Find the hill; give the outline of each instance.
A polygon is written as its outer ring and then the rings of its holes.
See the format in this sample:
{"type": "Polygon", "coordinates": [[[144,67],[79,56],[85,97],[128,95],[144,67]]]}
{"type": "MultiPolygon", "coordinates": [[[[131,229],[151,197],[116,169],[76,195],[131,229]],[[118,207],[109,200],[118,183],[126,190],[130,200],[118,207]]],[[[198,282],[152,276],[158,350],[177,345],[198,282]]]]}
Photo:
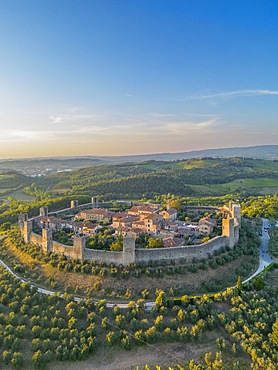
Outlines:
{"type": "Polygon", "coordinates": [[[229,193],[259,194],[276,193],[278,189],[278,161],[272,161],[241,158],[205,158],[201,159],[192,159],[173,161],[147,161],[139,163],[131,163],[108,165],[86,168],[70,172],[65,172],[53,174],[41,179],[39,183],[40,187],[58,195],[65,193],[70,194],[85,194],[89,195],[96,194],[106,199],[139,199],[143,197],[150,198],[160,195],[169,193],[181,196],[194,196],[223,195],[229,193]]]}
{"type": "Polygon", "coordinates": [[[0,169],[5,170],[13,169],[14,170],[20,171],[29,176],[46,175],[50,173],[64,171],[71,171],[80,168],[110,164],[130,162],[157,161],[168,161],[198,158],[204,158],[208,157],[215,158],[223,158],[240,157],[257,159],[278,160],[278,145],[266,145],[264,146],[242,147],[235,148],[213,149],[176,153],[163,153],[140,155],[114,156],[94,156],[41,158],[28,158],[18,159],[0,160],[0,169]]]}

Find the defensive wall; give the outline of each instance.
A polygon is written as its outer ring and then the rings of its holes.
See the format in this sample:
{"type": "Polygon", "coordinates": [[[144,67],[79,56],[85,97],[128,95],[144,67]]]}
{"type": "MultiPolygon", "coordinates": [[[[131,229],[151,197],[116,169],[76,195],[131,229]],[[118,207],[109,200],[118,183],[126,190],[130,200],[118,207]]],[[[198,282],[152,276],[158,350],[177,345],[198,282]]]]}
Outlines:
{"type": "Polygon", "coordinates": [[[151,260],[174,260],[185,259],[189,262],[192,262],[193,258],[206,258],[216,250],[220,249],[222,247],[227,245],[228,239],[226,236],[218,236],[211,240],[206,243],[194,246],[184,246],[168,248],[152,249],[135,249],[135,258],[136,262],[147,262],[151,260]]]}
{"type": "Polygon", "coordinates": [[[19,228],[26,243],[33,243],[41,247],[43,251],[64,255],[68,258],[94,260],[110,263],[127,265],[133,263],[168,260],[166,261],[185,259],[189,262],[192,262],[193,258],[206,258],[214,252],[222,247],[228,246],[233,249],[239,239],[240,217],[240,206],[232,202],[225,209],[227,218],[222,218],[222,235],[214,238],[205,243],[194,246],[183,246],[167,248],[147,249],[135,247],[135,237],[132,233],[128,233],[123,240],[123,251],[119,252],[98,250],[90,249],[86,248],[86,238],[83,236],[75,236],[73,239],[73,246],[65,245],[52,240],[52,229],[42,229],[42,235],[35,234],[32,230],[32,220],[28,220],[28,214],[23,214],[19,216],[19,228]]]}
{"type": "Polygon", "coordinates": [[[189,210],[194,212],[198,212],[202,211],[207,212],[217,211],[221,209],[219,208],[218,208],[211,206],[184,206],[183,209],[185,210],[189,210]]]}

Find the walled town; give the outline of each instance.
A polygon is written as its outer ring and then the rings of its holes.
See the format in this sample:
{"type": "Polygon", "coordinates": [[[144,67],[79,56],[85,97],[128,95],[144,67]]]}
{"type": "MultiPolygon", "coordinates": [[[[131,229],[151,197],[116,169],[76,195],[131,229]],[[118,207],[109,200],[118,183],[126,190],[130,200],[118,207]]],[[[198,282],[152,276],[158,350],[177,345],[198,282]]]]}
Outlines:
{"type": "Polygon", "coordinates": [[[205,211],[222,213],[222,234],[211,238],[210,237],[217,226],[216,220],[210,217],[201,217],[198,222],[191,222],[179,221],[177,209],[171,208],[169,199],[165,210],[160,204],[141,203],[121,212],[116,212],[106,209],[100,208],[97,197],[92,197],[92,203],[79,206],[77,201],[72,200],[70,208],[53,213],[48,213],[47,207],[41,207],[39,216],[29,219],[27,214],[20,215],[19,220],[20,229],[26,242],[32,242],[40,246],[43,250],[65,255],[66,257],[102,261],[125,265],[141,261],[148,262],[152,260],[177,260],[184,258],[191,260],[195,257],[207,257],[216,250],[224,246],[234,247],[238,240],[241,219],[240,206],[232,202],[222,208],[204,207],[190,207],[194,212],[205,211]],[[105,227],[114,236],[123,236],[123,247],[121,251],[109,250],[99,250],[86,247],[86,240],[96,234],[105,227]],[[136,244],[137,237],[146,235],[160,241],[159,247],[139,248],[136,244]],[[72,231],[72,245],[65,244],[57,241],[52,236],[58,231],[64,229],[72,231]]]}

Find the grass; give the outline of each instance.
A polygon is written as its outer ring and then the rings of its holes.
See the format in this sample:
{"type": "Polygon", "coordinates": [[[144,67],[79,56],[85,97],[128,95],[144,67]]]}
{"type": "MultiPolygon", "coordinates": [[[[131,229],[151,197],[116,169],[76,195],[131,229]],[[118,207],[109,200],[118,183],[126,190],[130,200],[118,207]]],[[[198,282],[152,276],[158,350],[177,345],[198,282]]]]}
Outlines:
{"type": "Polygon", "coordinates": [[[6,194],[6,197],[10,197],[9,196],[17,200],[27,201],[31,201],[35,200],[35,197],[31,196],[27,194],[23,193],[21,189],[17,190],[8,194],[6,194]]]}
{"type": "Polygon", "coordinates": [[[184,169],[188,170],[196,168],[210,168],[210,167],[215,165],[217,163],[213,160],[209,160],[209,159],[204,160],[200,159],[198,160],[194,159],[191,163],[190,159],[185,162],[179,162],[175,164],[175,167],[184,169]],[[188,162],[190,163],[187,163],[188,162]]]}
{"type": "Polygon", "coordinates": [[[222,184],[202,185],[190,185],[198,195],[202,196],[206,196],[210,195],[211,196],[224,195],[228,193],[234,193],[239,192],[243,190],[247,190],[256,188],[256,191],[262,194],[271,194],[276,193],[278,188],[277,183],[277,179],[269,178],[248,178],[244,179],[238,179],[231,182],[222,184]]]}
{"type": "Polygon", "coordinates": [[[263,187],[277,187],[277,179],[271,178],[255,178],[253,179],[249,178],[245,178],[247,179],[242,179],[233,181],[233,183],[237,183],[239,182],[241,186],[263,187]]]}
{"type": "Polygon", "coordinates": [[[263,161],[256,161],[255,169],[265,170],[273,172],[274,171],[278,171],[278,161],[270,161],[267,160],[263,161]]]}
{"type": "Polygon", "coordinates": [[[4,174],[0,174],[0,181],[4,179],[6,180],[7,179],[13,178],[13,175],[4,174]]]}

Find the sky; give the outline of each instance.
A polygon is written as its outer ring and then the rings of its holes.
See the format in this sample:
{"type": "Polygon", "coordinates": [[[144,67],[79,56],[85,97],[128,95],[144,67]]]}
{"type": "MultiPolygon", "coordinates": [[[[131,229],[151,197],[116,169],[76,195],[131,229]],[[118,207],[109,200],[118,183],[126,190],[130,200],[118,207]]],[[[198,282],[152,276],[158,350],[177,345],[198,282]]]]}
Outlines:
{"type": "Polygon", "coordinates": [[[95,155],[118,155],[179,152],[215,148],[278,144],[278,0],[37,0],[0,0],[0,158],[95,155]]]}

